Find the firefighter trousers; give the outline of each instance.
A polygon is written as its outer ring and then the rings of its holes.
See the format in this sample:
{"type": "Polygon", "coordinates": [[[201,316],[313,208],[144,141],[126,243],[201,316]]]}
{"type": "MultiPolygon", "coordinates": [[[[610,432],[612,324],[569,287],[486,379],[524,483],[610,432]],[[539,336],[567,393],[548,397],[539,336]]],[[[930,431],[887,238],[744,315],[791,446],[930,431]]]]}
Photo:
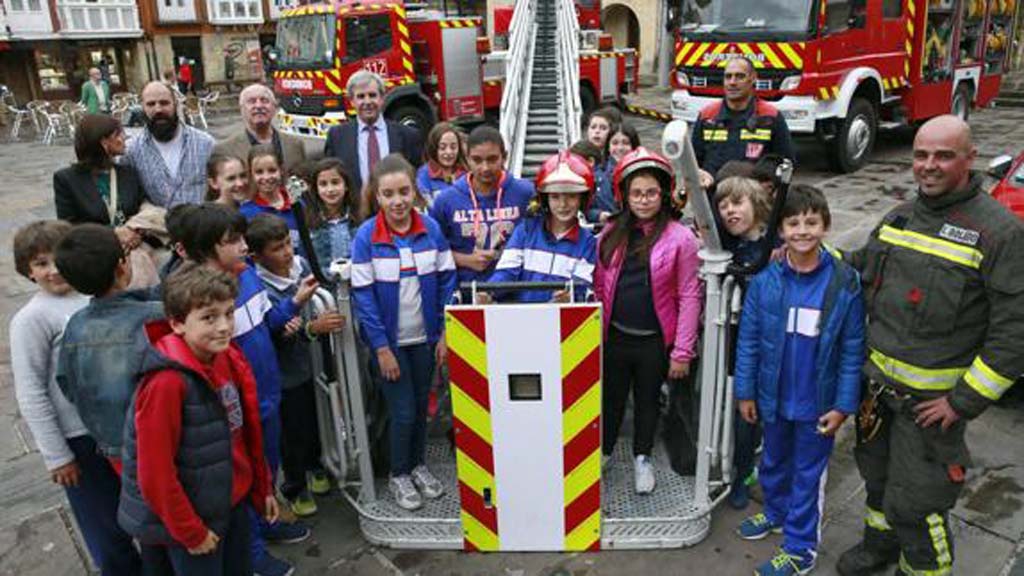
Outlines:
{"type": "MultiPolygon", "coordinates": [[[[966,421],[960,420],[944,432],[938,424],[923,429],[915,423],[913,407],[917,400],[911,398],[899,398],[884,391],[875,395],[877,415],[882,422],[873,435],[866,433],[861,425],[864,414],[858,414],[855,456],[859,471],[866,484],[868,510],[865,519],[865,545],[878,549],[898,546],[901,572],[909,576],[944,576],[952,573],[953,543],[948,513],[953,507],[963,487],[965,467],[970,463],[964,436],[966,421]]],[[[865,399],[872,395],[872,390],[865,390],[865,399]]]]}

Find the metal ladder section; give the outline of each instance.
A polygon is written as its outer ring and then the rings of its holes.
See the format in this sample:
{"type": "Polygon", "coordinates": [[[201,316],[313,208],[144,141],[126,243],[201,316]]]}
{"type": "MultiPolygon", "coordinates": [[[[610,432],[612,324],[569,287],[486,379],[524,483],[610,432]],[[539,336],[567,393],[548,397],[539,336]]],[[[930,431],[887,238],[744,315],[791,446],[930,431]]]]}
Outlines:
{"type": "Polygon", "coordinates": [[[509,146],[509,169],[512,174],[531,179],[547,157],[567,147],[579,137],[579,111],[578,52],[579,34],[574,5],[571,0],[518,0],[514,13],[505,91],[502,98],[501,123],[502,134],[509,146]]]}

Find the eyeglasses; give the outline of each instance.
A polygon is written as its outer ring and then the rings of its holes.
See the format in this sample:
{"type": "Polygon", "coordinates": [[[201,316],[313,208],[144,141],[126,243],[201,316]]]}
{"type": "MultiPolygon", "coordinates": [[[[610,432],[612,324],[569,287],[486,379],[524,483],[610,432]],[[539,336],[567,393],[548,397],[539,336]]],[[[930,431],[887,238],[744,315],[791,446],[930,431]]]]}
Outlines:
{"type": "Polygon", "coordinates": [[[651,201],[656,199],[661,196],[661,191],[656,189],[651,189],[649,190],[634,190],[629,192],[628,196],[629,200],[638,201],[651,201]]]}

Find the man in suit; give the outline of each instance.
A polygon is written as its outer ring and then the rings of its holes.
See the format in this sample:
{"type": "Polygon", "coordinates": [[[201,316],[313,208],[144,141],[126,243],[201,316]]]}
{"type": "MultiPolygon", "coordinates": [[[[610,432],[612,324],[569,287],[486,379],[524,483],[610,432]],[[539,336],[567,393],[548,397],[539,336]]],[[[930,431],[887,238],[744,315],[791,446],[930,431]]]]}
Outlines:
{"type": "Polygon", "coordinates": [[[279,132],[272,124],[277,112],[277,101],[271,89],[262,84],[251,84],[240,92],[239,106],[245,128],[242,132],[217,143],[214,149],[214,153],[224,154],[247,160],[248,154],[252,147],[259,144],[270,144],[275,148],[278,157],[289,174],[293,172],[306,158],[304,142],[299,137],[279,132]]]}
{"type": "Polygon", "coordinates": [[[89,80],[82,85],[80,101],[85,106],[89,114],[106,113],[110,113],[110,101],[111,97],[109,84],[103,78],[99,68],[93,67],[88,70],[89,80]]]}
{"type": "Polygon", "coordinates": [[[422,164],[422,145],[421,136],[417,130],[384,119],[381,114],[383,104],[384,82],[380,75],[364,70],[355,73],[349,78],[346,89],[349,101],[357,110],[357,120],[332,127],[328,133],[324,151],[325,156],[339,158],[352,177],[354,187],[361,191],[369,177],[376,162],[391,153],[401,153],[414,167],[422,164]]]}

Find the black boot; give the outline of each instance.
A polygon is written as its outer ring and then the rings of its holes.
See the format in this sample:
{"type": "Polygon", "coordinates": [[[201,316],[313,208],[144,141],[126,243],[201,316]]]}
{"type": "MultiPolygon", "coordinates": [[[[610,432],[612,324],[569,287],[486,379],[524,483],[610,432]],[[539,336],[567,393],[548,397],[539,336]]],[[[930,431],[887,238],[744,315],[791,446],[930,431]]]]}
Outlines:
{"type": "Polygon", "coordinates": [[[865,527],[864,540],[841,554],[836,567],[841,576],[871,576],[873,573],[899,560],[899,546],[893,530],[881,531],[865,527]]]}

